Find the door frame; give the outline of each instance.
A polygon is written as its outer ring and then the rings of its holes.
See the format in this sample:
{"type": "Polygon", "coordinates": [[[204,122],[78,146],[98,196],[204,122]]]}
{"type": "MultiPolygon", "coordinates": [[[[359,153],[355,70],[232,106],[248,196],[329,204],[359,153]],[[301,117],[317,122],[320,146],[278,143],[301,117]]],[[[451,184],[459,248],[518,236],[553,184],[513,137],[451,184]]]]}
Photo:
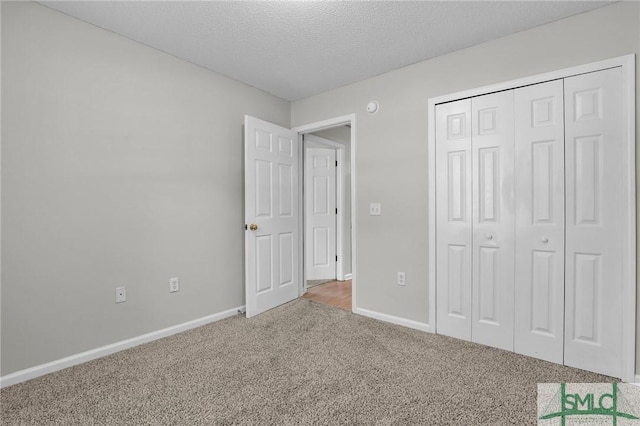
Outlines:
{"type": "MultiPolygon", "coordinates": [[[[299,153],[298,152],[300,164],[302,164],[304,151],[303,139],[303,135],[345,125],[351,125],[350,139],[350,151],[351,157],[350,161],[351,175],[351,254],[352,272],[351,276],[352,282],[352,311],[355,311],[357,306],[356,301],[357,260],[356,241],[357,230],[356,217],[356,187],[355,183],[356,169],[356,114],[349,114],[303,125],[291,128],[298,133],[299,153]]],[[[306,290],[304,259],[304,224],[301,220],[299,225],[301,238],[299,240],[299,247],[300,253],[303,253],[300,271],[299,272],[299,295],[302,296],[306,290]]],[[[298,206],[300,217],[304,218],[303,188],[304,184],[304,177],[299,178],[298,190],[299,200],[298,206]]],[[[342,252],[338,257],[341,258],[342,252]]]]}
{"type": "Polygon", "coordinates": [[[623,120],[623,140],[626,157],[624,168],[625,181],[623,187],[625,205],[623,209],[625,229],[623,240],[622,325],[622,350],[621,354],[622,364],[622,380],[626,382],[637,381],[635,375],[636,333],[636,173],[635,128],[636,124],[635,99],[635,54],[623,56],[577,66],[473,89],[458,92],[428,99],[428,254],[428,287],[429,329],[436,333],[436,220],[435,216],[436,200],[435,147],[435,107],[439,104],[540,83],[587,73],[620,67],[622,72],[623,120]]]}
{"type": "MultiPolygon", "coordinates": [[[[342,282],[345,278],[343,260],[344,243],[343,245],[343,232],[344,220],[341,213],[344,211],[345,200],[344,199],[344,168],[343,166],[345,145],[341,143],[311,134],[306,135],[312,137],[311,141],[326,145],[327,149],[335,149],[337,162],[336,171],[336,187],[335,191],[336,203],[336,207],[339,213],[336,218],[336,279],[342,282]]],[[[306,156],[306,138],[301,146],[306,156]]],[[[303,212],[302,220],[304,225],[306,219],[306,212],[303,212]]],[[[304,181],[306,177],[303,164],[302,176],[304,181]]],[[[304,278],[305,291],[306,289],[306,272],[304,278]]],[[[306,254],[305,252],[303,261],[306,265],[306,254]]]]}

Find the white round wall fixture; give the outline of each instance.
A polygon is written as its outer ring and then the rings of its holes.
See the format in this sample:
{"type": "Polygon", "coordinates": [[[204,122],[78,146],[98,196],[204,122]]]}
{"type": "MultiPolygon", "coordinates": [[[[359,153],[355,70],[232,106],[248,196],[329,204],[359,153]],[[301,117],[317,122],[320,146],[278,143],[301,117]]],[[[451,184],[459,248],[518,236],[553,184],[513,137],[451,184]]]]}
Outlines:
{"type": "Polygon", "coordinates": [[[379,107],[379,103],[375,100],[368,103],[366,108],[368,113],[371,115],[375,114],[378,111],[379,107]]]}

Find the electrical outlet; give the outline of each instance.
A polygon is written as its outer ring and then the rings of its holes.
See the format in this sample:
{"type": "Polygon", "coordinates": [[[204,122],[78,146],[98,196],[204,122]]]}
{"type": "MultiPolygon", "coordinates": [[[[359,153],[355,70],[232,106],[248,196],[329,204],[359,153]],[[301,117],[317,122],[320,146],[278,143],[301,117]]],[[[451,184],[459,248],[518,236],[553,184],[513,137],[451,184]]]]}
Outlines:
{"type": "Polygon", "coordinates": [[[175,278],[171,278],[169,284],[169,289],[170,293],[177,292],[179,291],[179,278],[177,277],[173,277],[175,278]]]}
{"type": "Polygon", "coordinates": [[[381,203],[370,203],[370,215],[374,216],[377,215],[381,215],[381,203]]]}
{"type": "Polygon", "coordinates": [[[116,290],[115,302],[118,303],[126,302],[126,287],[122,286],[124,287],[117,287],[116,290]]]}
{"type": "Polygon", "coordinates": [[[405,286],[405,273],[403,272],[398,272],[397,275],[397,285],[401,286],[405,286]]]}

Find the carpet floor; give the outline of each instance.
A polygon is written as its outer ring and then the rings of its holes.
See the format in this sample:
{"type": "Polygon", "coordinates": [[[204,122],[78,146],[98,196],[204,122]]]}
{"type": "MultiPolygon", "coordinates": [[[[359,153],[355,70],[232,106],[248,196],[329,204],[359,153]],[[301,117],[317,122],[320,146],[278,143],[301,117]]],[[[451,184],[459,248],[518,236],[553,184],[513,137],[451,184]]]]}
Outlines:
{"type": "Polygon", "coordinates": [[[250,319],[236,316],[0,390],[0,417],[2,425],[475,425],[536,424],[536,387],[539,382],[611,382],[611,378],[463,341],[384,323],[304,299],[299,299],[250,319]]]}

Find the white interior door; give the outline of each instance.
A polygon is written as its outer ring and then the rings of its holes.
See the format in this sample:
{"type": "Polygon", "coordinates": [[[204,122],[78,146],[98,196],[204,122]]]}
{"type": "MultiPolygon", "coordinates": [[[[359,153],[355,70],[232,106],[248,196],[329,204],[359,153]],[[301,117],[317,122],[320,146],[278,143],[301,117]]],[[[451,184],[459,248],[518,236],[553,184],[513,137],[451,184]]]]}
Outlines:
{"type": "Polygon", "coordinates": [[[336,149],[320,148],[306,148],[305,154],[305,233],[306,279],[311,280],[336,279],[336,221],[337,217],[336,204],[336,149]]]}
{"type": "Polygon", "coordinates": [[[245,223],[247,227],[245,234],[245,270],[246,316],[250,317],[299,297],[299,248],[298,175],[299,171],[297,134],[291,130],[245,115],[245,223]]]}
{"type": "Polygon", "coordinates": [[[515,134],[516,226],[515,325],[514,352],[561,364],[563,360],[564,313],[564,136],[563,80],[557,80],[516,89],[515,94],[515,134]]]}
{"type": "Polygon", "coordinates": [[[566,295],[565,364],[615,377],[621,377],[622,249],[624,219],[623,212],[623,188],[624,153],[622,139],[622,112],[621,71],[619,67],[608,70],[585,74],[565,79],[566,168],[566,295]]]}
{"type": "Polygon", "coordinates": [[[514,91],[510,90],[472,98],[472,172],[473,176],[472,299],[472,341],[507,350],[513,350],[514,322],[514,132],[514,91]]]}
{"type": "Polygon", "coordinates": [[[471,284],[472,244],[471,133],[471,100],[467,99],[436,106],[436,222],[437,226],[436,257],[436,282],[437,318],[436,323],[437,333],[471,341],[471,284]]]}

